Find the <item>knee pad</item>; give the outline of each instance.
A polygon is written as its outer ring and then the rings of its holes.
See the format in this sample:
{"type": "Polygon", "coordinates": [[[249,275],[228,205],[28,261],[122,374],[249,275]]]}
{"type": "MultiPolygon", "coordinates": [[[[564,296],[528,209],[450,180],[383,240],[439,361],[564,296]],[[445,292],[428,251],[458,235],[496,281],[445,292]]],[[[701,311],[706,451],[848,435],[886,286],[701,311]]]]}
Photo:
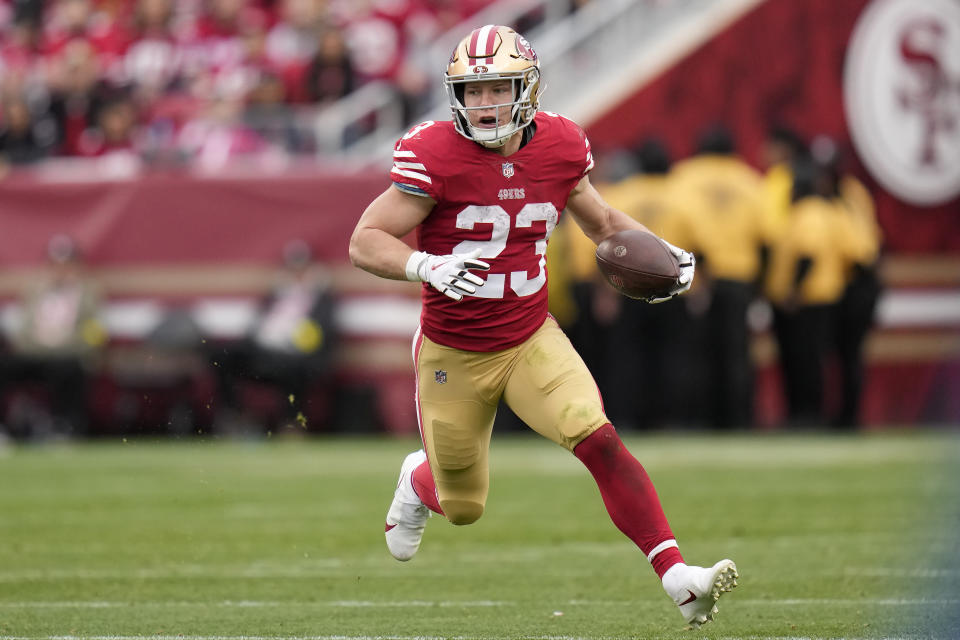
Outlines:
{"type": "Polygon", "coordinates": [[[478,437],[467,430],[457,428],[452,424],[434,420],[433,427],[433,448],[439,468],[446,471],[460,471],[468,469],[476,463],[481,453],[481,443],[478,437]]]}
{"type": "Polygon", "coordinates": [[[479,519],[483,513],[484,509],[484,505],[478,502],[467,500],[441,500],[440,504],[447,519],[454,525],[467,525],[471,524],[479,519]]]}

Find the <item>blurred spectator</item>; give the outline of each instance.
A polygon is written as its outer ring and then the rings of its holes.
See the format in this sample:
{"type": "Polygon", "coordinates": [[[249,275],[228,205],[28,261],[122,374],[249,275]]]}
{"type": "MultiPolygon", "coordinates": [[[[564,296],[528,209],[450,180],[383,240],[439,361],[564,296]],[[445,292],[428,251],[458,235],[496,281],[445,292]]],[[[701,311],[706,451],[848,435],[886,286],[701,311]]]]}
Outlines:
{"type": "Polygon", "coordinates": [[[304,68],[317,50],[319,32],[325,26],[326,12],[326,0],[279,0],[279,20],[269,31],[266,37],[265,50],[267,58],[279,69],[287,69],[291,67],[304,68]]]}
{"type": "Polygon", "coordinates": [[[773,125],[768,129],[762,152],[762,161],[765,171],[763,182],[765,205],[765,213],[768,217],[769,229],[774,233],[786,225],[791,205],[792,173],[791,167],[796,160],[807,153],[805,143],[795,131],[784,125],[773,125]]]}
{"type": "Polygon", "coordinates": [[[139,101],[144,102],[155,100],[181,80],[183,51],[178,45],[180,41],[176,28],[174,0],[136,0],[133,19],[133,41],[125,53],[123,64],[123,79],[133,84],[139,101]]]}
{"type": "Polygon", "coordinates": [[[863,343],[873,323],[875,310],[882,288],[878,272],[881,233],[876,221],[873,200],[865,186],[853,176],[843,171],[841,154],[836,142],[820,135],[811,143],[811,154],[823,175],[817,186],[822,196],[834,202],[837,218],[837,232],[850,247],[849,260],[844,276],[846,284],[836,309],[833,332],[839,364],[841,383],[840,406],[833,423],[840,428],[854,428],[859,425],[860,402],[864,380],[863,343]]]}
{"type": "Polygon", "coordinates": [[[332,402],[331,360],[336,341],[333,324],[334,302],[327,271],[313,261],[310,247],[301,240],[293,240],[283,249],[283,269],[274,288],[260,304],[255,322],[245,340],[215,353],[213,357],[218,375],[223,409],[218,412],[218,430],[225,431],[247,428],[255,420],[243,403],[242,381],[252,381],[269,386],[281,394],[284,410],[272,427],[282,426],[308,428],[307,418],[330,407],[313,407],[318,383],[323,382],[323,402],[332,402]]]}
{"type": "Polygon", "coordinates": [[[109,91],[107,83],[101,79],[95,52],[90,44],[83,40],[74,40],[67,43],[49,60],[48,77],[50,96],[50,111],[56,123],[60,155],[81,155],[80,140],[87,129],[96,125],[96,114],[103,96],[109,91]]]}
{"type": "Polygon", "coordinates": [[[846,284],[849,266],[862,255],[860,237],[849,232],[849,220],[832,199],[824,196],[826,173],[812,159],[805,157],[795,162],[793,170],[792,206],[787,226],[772,249],[767,294],[774,308],[774,324],[787,398],[789,425],[796,427],[822,427],[826,422],[824,403],[824,370],[827,352],[832,339],[833,321],[846,284]]]}
{"type": "Polygon", "coordinates": [[[39,0],[26,0],[12,3],[11,21],[6,33],[0,32],[3,37],[0,41],[0,61],[3,65],[2,71],[6,74],[26,75],[37,67],[42,51],[42,26],[43,2],[39,0]]]}
{"type": "Polygon", "coordinates": [[[408,55],[411,40],[418,34],[411,34],[404,26],[419,13],[418,3],[408,0],[392,1],[360,0],[351,4],[351,10],[343,26],[344,31],[359,84],[374,81],[385,81],[395,86],[404,107],[403,117],[407,121],[413,120],[416,114],[422,113],[432,87],[422,67],[408,55]]]}
{"type": "Polygon", "coordinates": [[[129,162],[137,163],[136,137],[137,129],[137,110],[131,99],[124,92],[118,92],[104,100],[97,110],[95,124],[84,131],[78,142],[78,150],[81,155],[91,157],[109,155],[122,155],[127,157],[129,162]]]}
{"type": "Polygon", "coordinates": [[[318,49],[310,62],[305,79],[306,95],[312,103],[327,104],[348,95],[354,89],[354,70],[342,32],[332,28],[327,28],[320,31],[318,49]]]}
{"type": "Polygon", "coordinates": [[[53,130],[48,130],[46,136],[35,121],[26,100],[19,96],[10,96],[2,99],[2,119],[0,119],[0,176],[4,174],[6,165],[22,165],[32,163],[47,156],[52,146],[53,138],[53,130]]]}
{"type": "Polygon", "coordinates": [[[49,276],[26,293],[22,301],[22,322],[11,342],[13,353],[7,364],[6,376],[14,384],[40,382],[46,394],[51,414],[23,411],[23,404],[11,407],[10,414],[7,419],[13,433],[21,436],[85,435],[88,425],[87,402],[88,373],[93,360],[107,337],[99,318],[99,297],[96,284],[87,275],[80,250],[68,236],[58,235],[50,240],[48,250],[49,276]]]}
{"type": "Polygon", "coordinates": [[[310,135],[306,135],[291,122],[289,105],[285,101],[286,89],[283,80],[275,73],[263,68],[259,73],[257,82],[246,96],[246,105],[243,115],[243,123],[277,150],[285,149],[294,153],[312,152],[316,148],[310,135]]]}
{"type": "Polygon", "coordinates": [[[749,332],[746,315],[763,270],[763,257],[768,235],[760,175],[736,154],[731,133],[724,126],[713,126],[700,135],[697,155],[676,165],[671,176],[677,210],[664,229],[664,238],[695,253],[697,260],[697,279],[685,300],[691,312],[700,317],[700,328],[690,334],[702,342],[697,352],[706,354],[707,385],[704,393],[710,400],[707,417],[713,425],[720,428],[745,427],[752,425],[752,395],[753,375],[749,349],[749,332]]]}
{"type": "Polygon", "coordinates": [[[117,15],[110,13],[118,11],[117,3],[105,3],[96,6],[92,0],[56,0],[47,4],[47,18],[45,22],[43,35],[47,54],[57,55],[70,43],[76,41],[86,42],[96,53],[101,70],[106,73],[113,71],[113,66],[120,58],[129,44],[130,34],[123,26],[117,15]]]}
{"type": "Polygon", "coordinates": [[[281,153],[243,120],[244,106],[240,99],[221,98],[209,104],[201,116],[191,120],[186,124],[178,135],[177,146],[201,171],[216,171],[222,169],[232,160],[240,157],[253,158],[263,158],[275,152],[281,153]]]}

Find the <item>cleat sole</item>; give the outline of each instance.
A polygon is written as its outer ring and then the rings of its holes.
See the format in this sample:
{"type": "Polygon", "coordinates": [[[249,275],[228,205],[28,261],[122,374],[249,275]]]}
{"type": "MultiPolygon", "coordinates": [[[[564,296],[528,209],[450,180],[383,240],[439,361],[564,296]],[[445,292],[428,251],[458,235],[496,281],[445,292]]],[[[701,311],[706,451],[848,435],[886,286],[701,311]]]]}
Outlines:
{"type": "MultiPolygon", "coordinates": [[[[731,592],[738,584],[737,580],[739,576],[736,566],[731,560],[729,564],[721,568],[715,579],[710,592],[710,596],[713,602],[716,603],[722,594],[731,592]]],[[[718,606],[715,604],[707,614],[702,614],[689,622],[688,630],[693,629],[698,629],[703,625],[713,621],[719,612],[718,606]]]]}

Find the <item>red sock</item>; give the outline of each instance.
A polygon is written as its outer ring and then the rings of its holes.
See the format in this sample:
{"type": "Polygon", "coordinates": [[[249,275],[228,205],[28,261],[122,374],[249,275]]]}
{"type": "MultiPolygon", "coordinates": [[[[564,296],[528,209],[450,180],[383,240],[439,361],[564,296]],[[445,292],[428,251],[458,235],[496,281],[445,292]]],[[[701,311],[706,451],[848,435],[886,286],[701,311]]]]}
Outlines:
{"type": "Polygon", "coordinates": [[[608,512],[614,524],[646,554],[658,576],[662,577],[666,570],[683,560],[675,541],[652,482],[642,466],[624,446],[612,425],[608,423],[589,436],[575,447],[574,453],[585,465],[595,479],[608,512]]]}
{"type": "Polygon", "coordinates": [[[429,465],[428,461],[423,461],[414,471],[412,475],[412,481],[413,487],[418,496],[429,509],[434,512],[443,515],[437,496],[435,483],[429,465]]]}

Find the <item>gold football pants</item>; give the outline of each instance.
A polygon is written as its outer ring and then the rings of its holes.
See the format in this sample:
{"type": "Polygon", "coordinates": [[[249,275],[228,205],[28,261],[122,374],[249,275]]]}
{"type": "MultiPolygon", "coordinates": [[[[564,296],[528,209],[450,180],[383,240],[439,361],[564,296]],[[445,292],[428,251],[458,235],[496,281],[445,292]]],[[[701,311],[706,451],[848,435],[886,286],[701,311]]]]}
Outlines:
{"type": "Polygon", "coordinates": [[[542,326],[523,343],[506,350],[488,353],[465,351],[437,344],[418,332],[414,347],[417,382],[417,406],[422,438],[436,484],[440,504],[447,518],[454,524],[470,524],[482,515],[489,487],[488,451],[496,411],[500,398],[534,431],[572,451],[577,444],[608,421],[604,413],[599,392],[590,372],[554,319],[549,316],[542,326]]]}

